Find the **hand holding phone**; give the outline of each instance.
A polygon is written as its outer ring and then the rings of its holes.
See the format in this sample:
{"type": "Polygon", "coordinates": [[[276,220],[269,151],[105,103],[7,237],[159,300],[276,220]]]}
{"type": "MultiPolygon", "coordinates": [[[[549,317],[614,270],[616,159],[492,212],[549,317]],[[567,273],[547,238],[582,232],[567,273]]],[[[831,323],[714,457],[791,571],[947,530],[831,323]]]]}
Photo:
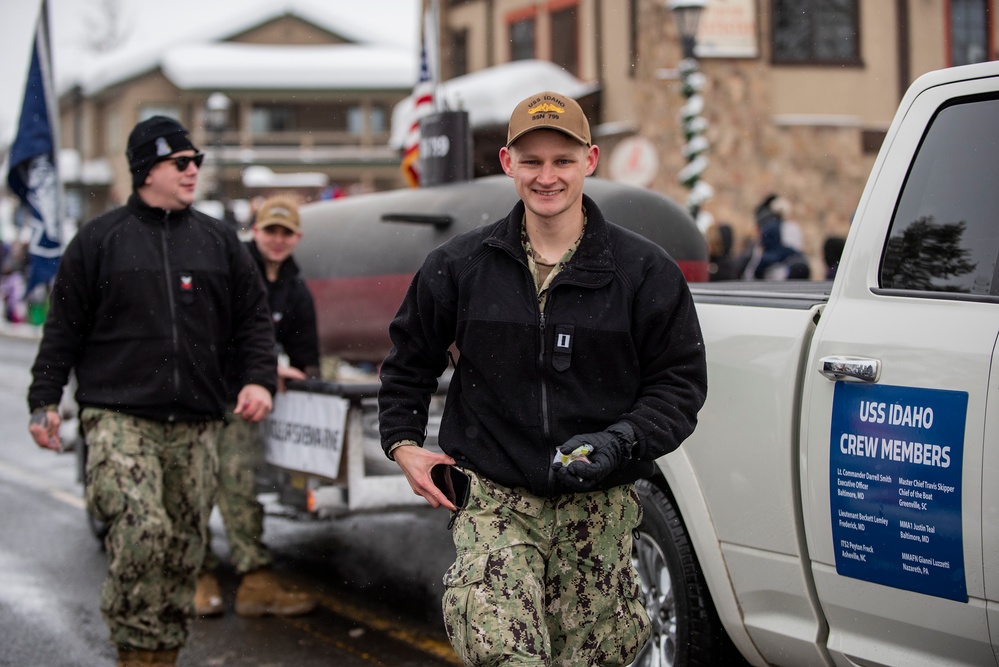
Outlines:
{"type": "Polygon", "coordinates": [[[438,464],[431,467],[431,479],[435,485],[456,508],[461,509],[466,507],[470,492],[470,480],[468,475],[461,470],[451,465],[438,464]]]}

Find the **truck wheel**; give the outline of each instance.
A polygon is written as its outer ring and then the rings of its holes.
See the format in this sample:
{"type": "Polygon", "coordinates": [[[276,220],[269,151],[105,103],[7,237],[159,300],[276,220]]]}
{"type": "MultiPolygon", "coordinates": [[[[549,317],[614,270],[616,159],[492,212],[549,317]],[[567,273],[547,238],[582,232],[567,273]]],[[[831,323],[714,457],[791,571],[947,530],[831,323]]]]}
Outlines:
{"type": "Polygon", "coordinates": [[[633,663],[633,667],[692,667],[696,666],[745,664],[734,648],[719,620],[684,524],[671,498],[648,479],[636,482],[643,509],[643,520],[638,529],[639,539],[634,542],[633,561],[639,574],[646,609],[652,623],[652,636],[633,663]]]}

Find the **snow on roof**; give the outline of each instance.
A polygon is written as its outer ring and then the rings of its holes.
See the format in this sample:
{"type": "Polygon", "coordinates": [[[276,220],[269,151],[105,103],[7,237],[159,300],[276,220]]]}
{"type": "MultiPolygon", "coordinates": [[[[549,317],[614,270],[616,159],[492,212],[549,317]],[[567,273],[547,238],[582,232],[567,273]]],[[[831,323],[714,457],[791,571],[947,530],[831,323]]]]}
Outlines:
{"type": "MultiPolygon", "coordinates": [[[[159,18],[164,22],[175,19],[178,14],[186,16],[187,21],[181,26],[164,23],[153,28],[145,26],[135,31],[131,40],[121,48],[93,60],[85,69],[74,76],[87,94],[92,94],[153,70],[159,67],[164,53],[180,45],[219,43],[283,16],[296,16],[352,43],[402,48],[416,52],[417,16],[414,0],[367,0],[361,3],[350,0],[285,0],[279,3],[272,0],[259,0],[254,3],[226,3],[231,11],[224,16],[217,10],[200,25],[196,23],[198,13],[176,10],[159,18]]],[[[145,16],[150,22],[155,17],[145,16]]]]}
{"type": "Polygon", "coordinates": [[[243,172],[243,186],[250,188],[282,188],[309,187],[322,188],[329,184],[329,175],[319,172],[277,173],[266,167],[259,165],[254,165],[246,168],[243,172]]]}
{"type": "MultiPolygon", "coordinates": [[[[438,109],[465,110],[469,112],[469,119],[472,129],[496,125],[505,126],[509,121],[510,115],[518,103],[533,93],[548,90],[556,91],[573,98],[579,98],[600,89],[599,82],[584,82],[552,62],[539,60],[520,60],[484,69],[443,82],[436,87],[435,94],[438,109]]],[[[393,109],[390,145],[395,148],[402,148],[411,121],[415,98],[411,95],[398,103],[393,109]]]]}
{"type": "Polygon", "coordinates": [[[165,76],[180,89],[212,89],[297,90],[320,89],[410,89],[417,76],[417,57],[411,50],[394,47],[362,45],[292,46],[256,45],[236,43],[219,43],[176,47],[163,56],[161,65],[165,76]]]}

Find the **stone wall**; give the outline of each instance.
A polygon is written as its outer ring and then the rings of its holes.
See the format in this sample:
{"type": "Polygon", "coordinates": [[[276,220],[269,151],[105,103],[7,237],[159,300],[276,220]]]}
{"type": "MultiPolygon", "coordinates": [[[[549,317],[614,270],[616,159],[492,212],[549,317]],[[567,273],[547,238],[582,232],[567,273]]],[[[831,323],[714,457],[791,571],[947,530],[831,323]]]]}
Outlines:
{"type": "MultiPolygon", "coordinates": [[[[845,235],[876,155],[862,152],[862,128],[857,124],[817,125],[776,117],[771,111],[772,85],[764,35],[760,37],[764,53],[759,59],[705,59],[699,64],[708,81],[703,93],[708,130],[705,135],[711,146],[707,155],[710,162],[702,178],[716,190],[713,198],[703,208],[717,220],[731,223],[736,231],[736,247],[753,239],[755,232],[753,211],[765,195],[776,191],[792,203],[792,218],[801,225],[805,251],[813,266],[813,277],[823,276],[822,243],[828,235],[845,235]]],[[[637,68],[636,105],[642,111],[639,132],[660,148],[660,172],[650,187],[684,203],[688,192],[677,182],[676,174],[684,165],[679,114],[684,101],[678,79],[671,77],[680,57],[674,25],[668,14],[656,0],[644,0],[643,15],[657,20],[642,21],[639,30],[639,53],[643,55],[637,68]]]]}

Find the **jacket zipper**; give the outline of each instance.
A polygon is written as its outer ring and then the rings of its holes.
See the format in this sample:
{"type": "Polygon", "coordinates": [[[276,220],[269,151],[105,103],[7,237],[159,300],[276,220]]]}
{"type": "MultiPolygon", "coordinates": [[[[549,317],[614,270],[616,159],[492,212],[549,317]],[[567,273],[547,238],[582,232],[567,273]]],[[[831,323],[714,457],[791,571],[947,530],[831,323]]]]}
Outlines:
{"type": "MultiPolygon", "coordinates": [[[[179,347],[179,337],[172,279],[172,272],[168,254],[169,217],[170,213],[166,211],[164,217],[164,224],[161,233],[161,242],[163,254],[163,261],[170,315],[172,333],[173,355],[173,380],[175,388],[175,395],[179,394],[180,388],[179,347]]],[[[172,412],[168,417],[168,421],[175,421],[176,417],[172,412]]]]}
{"type": "Polygon", "coordinates": [[[544,373],[545,363],[545,331],[546,327],[545,312],[541,309],[539,321],[540,348],[538,362],[541,393],[541,402],[543,425],[543,432],[546,438],[550,438],[550,422],[548,412],[548,388],[544,373]]]}
{"type": "MultiPolygon", "coordinates": [[[[549,286],[548,294],[545,303],[545,309],[539,308],[539,330],[540,346],[538,360],[538,369],[540,384],[543,433],[546,442],[551,442],[551,422],[549,412],[549,390],[545,372],[546,362],[546,317],[545,312],[548,308],[552,299],[552,286],[549,286]]],[[[554,482],[554,472],[548,464],[547,469],[548,488],[551,488],[554,482]]],[[[552,445],[548,453],[548,457],[545,462],[550,462],[554,457],[557,445],[552,445]]]]}
{"type": "MultiPolygon", "coordinates": [[[[533,295],[534,306],[539,315],[538,319],[539,327],[539,352],[537,362],[538,373],[540,381],[541,397],[541,406],[543,425],[543,434],[547,440],[550,436],[550,421],[548,415],[548,392],[544,374],[545,362],[545,333],[546,325],[545,310],[540,307],[537,299],[538,287],[528,267],[524,264],[530,289],[528,293],[533,295]]],[[[551,298],[551,287],[545,303],[551,298]]]]}

